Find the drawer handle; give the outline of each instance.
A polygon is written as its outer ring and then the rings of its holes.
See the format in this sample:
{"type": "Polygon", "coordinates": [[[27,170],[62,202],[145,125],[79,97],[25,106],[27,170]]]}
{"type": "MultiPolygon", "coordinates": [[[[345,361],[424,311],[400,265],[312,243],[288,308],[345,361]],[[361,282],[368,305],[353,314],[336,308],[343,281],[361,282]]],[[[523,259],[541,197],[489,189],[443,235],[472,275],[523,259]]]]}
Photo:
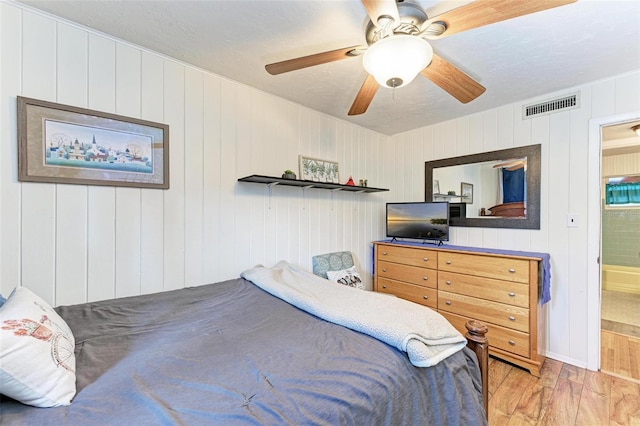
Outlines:
{"type": "Polygon", "coordinates": [[[515,293],[514,292],[510,292],[507,294],[511,297],[515,297],[515,293]]]}
{"type": "Polygon", "coordinates": [[[509,316],[509,318],[508,316],[509,320],[514,321],[517,319],[513,316],[509,316]]]}
{"type": "Polygon", "coordinates": [[[450,280],[446,280],[445,283],[447,285],[451,285],[451,281],[450,280]]]}
{"type": "Polygon", "coordinates": [[[425,262],[429,260],[428,257],[424,257],[423,260],[424,262],[425,260],[425,262]]]}
{"type": "Polygon", "coordinates": [[[423,299],[427,300],[428,298],[428,296],[427,295],[423,295],[423,299]]]}
{"type": "Polygon", "coordinates": [[[427,275],[426,277],[425,275],[423,278],[423,281],[427,281],[428,279],[427,275]]]}
{"type": "Polygon", "coordinates": [[[446,301],[445,304],[447,305],[451,305],[451,301],[446,301]]]}
{"type": "Polygon", "coordinates": [[[385,272],[388,270],[385,268],[383,268],[382,271],[385,272]]]}
{"type": "Polygon", "coordinates": [[[514,273],[517,271],[515,269],[511,268],[509,270],[510,273],[514,273]]]}
{"type": "Polygon", "coordinates": [[[451,261],[450,260],[446,260],[446,262],[445,263],[449,265],[450,263],[451,265],[451,261]]]}
{"type": "Polygon", "coordinates": [[[387,255],[387,252],[382,252],[383,255],[387,255]]]}
{"type": "Polygon", "coordinates": [[[513,346],[517,345],[516,344],[514,340],[509,340],[508,343],[513,346]]]}
{"type": "Polygon", "coordinates": [[[388,287],[385,285],[381,286],[385,289],[388,287]]]}

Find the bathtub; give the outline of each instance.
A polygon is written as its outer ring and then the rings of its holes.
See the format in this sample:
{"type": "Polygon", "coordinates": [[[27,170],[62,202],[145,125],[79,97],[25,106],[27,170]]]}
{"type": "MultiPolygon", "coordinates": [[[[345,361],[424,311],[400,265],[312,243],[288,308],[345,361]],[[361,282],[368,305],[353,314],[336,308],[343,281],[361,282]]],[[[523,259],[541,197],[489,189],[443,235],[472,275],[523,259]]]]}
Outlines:
{"type": "Polygon", "coordinates": [[[602,264],[602,289],[605,290],[640,294],[640,268],[636,267],[632,267],[615,265],[610,265],[602,264]]]}

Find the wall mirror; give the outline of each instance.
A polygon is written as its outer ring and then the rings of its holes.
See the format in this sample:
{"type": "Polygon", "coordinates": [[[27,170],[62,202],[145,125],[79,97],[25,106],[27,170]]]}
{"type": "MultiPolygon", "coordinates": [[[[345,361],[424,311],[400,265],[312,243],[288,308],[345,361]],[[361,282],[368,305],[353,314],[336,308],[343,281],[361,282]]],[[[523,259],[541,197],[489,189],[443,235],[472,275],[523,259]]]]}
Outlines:
{"type": "Polygon", "coordinates": [[[448,201],[450,205],[450,226],[504,228],[540,229],[540,177],[541,147],[539,144],[425,162],[425,201],[448,201]]]}

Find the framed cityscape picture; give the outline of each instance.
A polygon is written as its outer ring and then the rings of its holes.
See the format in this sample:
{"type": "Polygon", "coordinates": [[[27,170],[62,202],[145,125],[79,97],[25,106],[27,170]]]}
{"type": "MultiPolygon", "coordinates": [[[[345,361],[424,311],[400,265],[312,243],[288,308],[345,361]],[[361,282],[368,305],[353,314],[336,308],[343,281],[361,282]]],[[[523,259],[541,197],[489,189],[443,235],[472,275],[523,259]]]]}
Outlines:
{"type": "Polygon", "coordinates": [[[17,101],[18,115],[18,181],[92,185],[120,186],[169,189],[169,125],[40,100],[18,97],[17,101]]]}

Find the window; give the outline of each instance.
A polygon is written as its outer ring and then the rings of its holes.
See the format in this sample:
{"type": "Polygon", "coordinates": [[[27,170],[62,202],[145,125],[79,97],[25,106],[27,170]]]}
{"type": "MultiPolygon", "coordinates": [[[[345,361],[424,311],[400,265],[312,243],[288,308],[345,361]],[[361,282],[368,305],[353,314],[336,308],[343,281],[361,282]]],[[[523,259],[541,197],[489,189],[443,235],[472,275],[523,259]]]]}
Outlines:
{"type": "Polygon", "coordinates": [[[605,205],[609,207],[640,207],[640,176],[618,176],[605,178],[605,205]]]}

